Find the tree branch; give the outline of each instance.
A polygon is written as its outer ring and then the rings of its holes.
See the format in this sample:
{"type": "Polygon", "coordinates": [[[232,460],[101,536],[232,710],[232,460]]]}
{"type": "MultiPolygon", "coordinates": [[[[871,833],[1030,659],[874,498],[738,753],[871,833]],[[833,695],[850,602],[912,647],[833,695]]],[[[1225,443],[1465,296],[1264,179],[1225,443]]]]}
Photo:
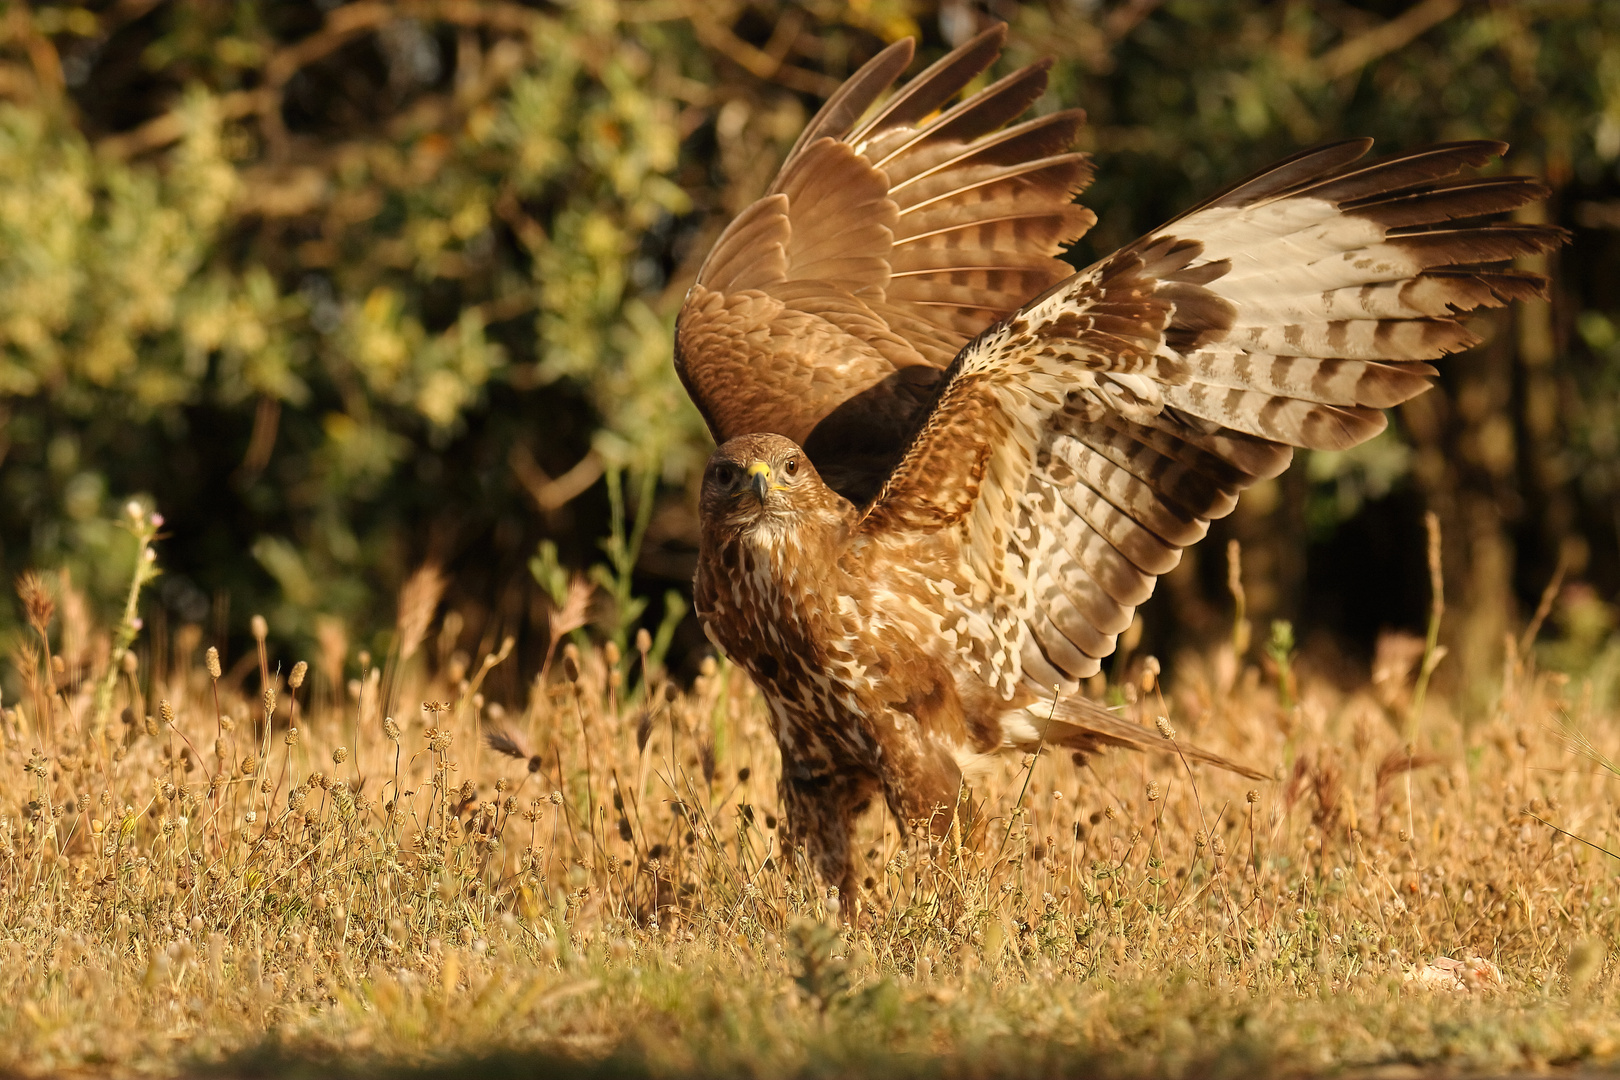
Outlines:
{"type": "Polygon", "coordinates": [[[1376,28],[1346,41],[1321,57],[1318,64],[1322,77],[1329,81],[1358,72],[1371,62],[1402,48],[1430,29],[1449,18],[1460,9],[1462,0],[1421,0],[1403,13],[1376,28]]]}
{"type": "MultiPolygon", "coordinates": [[[[398,19],[413,18],[510,33],[531,33],[545,15],[519,4],[492,0],[408,0],[399,4],[364,0],[333,9],[320,30],[275,52],[263,68],[264,84],[253,90],[229,92],[218,99],[222,118],[233,120],[257,114],[273,147],[285,141],[286,133],[280,116],[284,87],[299,70],[334,53],[357,38],[376,31],[398,19]]],[[[177,142],[185,133],[183,114],[176,110],[160,115],[128,132],[103,139],[97,144],[101,152],[122,160],[177,142]]]]}

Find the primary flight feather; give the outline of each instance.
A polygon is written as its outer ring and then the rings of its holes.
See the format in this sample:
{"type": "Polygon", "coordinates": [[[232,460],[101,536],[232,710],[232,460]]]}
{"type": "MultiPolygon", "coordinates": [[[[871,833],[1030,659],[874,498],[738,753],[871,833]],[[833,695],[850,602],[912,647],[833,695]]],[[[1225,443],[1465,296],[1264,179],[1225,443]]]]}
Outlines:
{"type": "MultiPolygon", "coordinates": [[[[1157,733],[1119,719],[1078,694],[1163,575],[1250,484],[1283,471],[1296,447],[1343,450],[1383,430],[1383,410],[1427,389],[1436,371],[1428,362],[1476,342],[1458,316],[1544,293],[1544,279],[1506,264],[1560,243],[1560,230],[1496,219],[1546,193],[1534,178],[1458,176],[1506,150],[1499,142],[1454,142],[1363,165],[1368,139],[1307,150],[1237,184],[1078,274],[1055,256],[1095,220],[1072,200],[1092,175],[1087,158],[1070,150],[1084,117],[1073,110],[1012,124],[1044,90],[1046,64],[1025,68],[952,106],[949,102],[999,55],[1004,27],[966,43],[877,104],[912,59],[910,41],[890,46],[854,75],[807,126],[768,193],[737,216],[710,253],[676,323],[676,368],[720,444],[703,477],[696,609],[710,637],[753,677],[769,703],[784,763],[780,792],[788,831],[827,883],[855,895],[854,819],[880,793],[901,825],[940,833],[950,824],[964,767],[1002,749],[1165,746],[1157,733]]],[[[1255,777],[1245,766],[1181,743],[1184,755],[1255,777]]]]}

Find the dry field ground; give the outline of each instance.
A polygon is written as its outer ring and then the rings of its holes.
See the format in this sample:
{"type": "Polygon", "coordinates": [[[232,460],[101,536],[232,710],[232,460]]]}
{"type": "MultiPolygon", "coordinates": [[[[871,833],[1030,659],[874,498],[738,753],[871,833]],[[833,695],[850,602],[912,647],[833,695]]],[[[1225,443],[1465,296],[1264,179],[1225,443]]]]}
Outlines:
{"type": "Polygon", "coordinates": [[[1616,717],[1594,706],[1589,686],[1510,660],[1494,705],[1463,718],[1440,694],[1413,702],[1423,645],[1389,638],[1372,680],[1353,692],[1289,666],[1237,660],[1230,642],[1177,660],[1162,689],[1141,657],[1114,688],[1143,724],[1165,715],[1183,737],[1278,772],[1264,785],[1184,765],[1175,753],[1016,759],[964,796],[961,833],[935,846],[905,842],[883,813],[870,814],[863,833],[869,894],[860,924],[850,928],[777,843],[774,750],[760,700],[741,673],[714,665],[686,692],[642,675],[642,654],[565,648],[546,675],[524,672],[525,699],[499,702],[483,692],[490,672],[516,662],[490,641],[470,657],[409,598],[389,657],[349,650],[335,630],[307,669],[271,641],[211,669],[197,628],[183,628],[120,659],[134,623],[99,634],[54,583],[30,608],[51,631],[14,651],[32,681],[4,710],[0,868],[0,1074],[503,1075],[569,1067],[584,1075],[1042,1075],[1090,1068],[1100,1075],[1216,1076],[1600,1066],[1620,1053],[1611,953],[1620,863],[1583,842],[1616,850],[1616,717]]]}

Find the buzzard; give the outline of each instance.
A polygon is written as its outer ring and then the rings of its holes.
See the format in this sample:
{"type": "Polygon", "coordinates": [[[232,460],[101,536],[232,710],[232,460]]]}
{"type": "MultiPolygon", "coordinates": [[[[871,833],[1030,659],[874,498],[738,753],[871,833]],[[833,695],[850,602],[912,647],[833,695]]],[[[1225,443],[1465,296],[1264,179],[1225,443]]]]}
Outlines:
{"type": "MultiPolygon", "coordinates": [[[[769,704],[783,761],[780,794],[788,831],[826,883],[855,898],[854,819],[879,792],[903,828],[947,829],[964,771],[997,750],[1165,746],[1155,733],[1117,718],[1079,693],[1156,583],[1249,486],[1284,470],[1295,447],[1344,450],[1383,430],[1385,410],[1425,390],[1436,373],[1429,361],[1475,343],[1460,314],[1544,294],[1544,278],[1505,265],[1558,244],[1560,230],[1498,219],[1546,193],[1534,178],[1458,176],[1506,150],[1497,142],[1450,143],[1364,164],[1369,139],[1309,149],[1243,180],[1078,274],[1055,256],[1095,220],[1071,200],[1092,175],[1086,156],[1070,151],[1084,117],[1074,110],[1013,123],[1044,90],[1047,64],[1029,66],[950,106],[951,100],[998,56],[1005,28],[994,28],[956,50],[877,104],[912,59],[909,40],[889,46],[850,78],[808,124],[769,190],[720,235],[677,319],[675,365],[719,444],[703,475],[696,609],[711,639],[754,678],[769,704]]],[[[1255,777],[1258,772],[1185,744],[1183,754],[1255,777]]]]}

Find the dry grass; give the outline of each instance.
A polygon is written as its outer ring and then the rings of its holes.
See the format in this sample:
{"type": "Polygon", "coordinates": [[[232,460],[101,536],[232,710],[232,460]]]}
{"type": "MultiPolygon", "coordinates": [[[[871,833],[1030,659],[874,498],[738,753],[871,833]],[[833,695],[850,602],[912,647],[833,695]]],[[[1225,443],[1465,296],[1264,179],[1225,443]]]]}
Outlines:
{"type": "Polygon", "coordinates": [[[1286,709],[1276,684],[1225,647],[1175,663],[1175,687],[1161,694],[1142,663],[1123,687],[1144,724],[1168,713],[1180,735],[1280,771],[1264,786],[1184,766],[1174,754],[1105,757],[1085,766],[1045,753],[972,790],[958,844],[905,844],[883,814],[868,818],[864,840],[873,904],[860,928],[845,929],[775,843],[775,751],[759,699],[743,676],[721,665],[679,693],[654,674],[643,693],[642,656],[569,652],[523,701],[486,701],[480,683],[506,656],[429,665],[435,642],[410,604],[410,633],[429,644],[406,663],[348,659],[346,695],[298,673],[270,640],[234,674],[214,679],[194,628],[165,643],[161,671],[127,658],[113,668],[111,704],[98,719],[110,648],[78,627],[49,676],[40,641],[18,647],[31,691],[5,709],[0,820],[0,1000],[0,1072],[294,1072],[335,1053],[350,1072],[477,1063],[482,1076],[571,1062],[599,1073],[1026,1075],[1091,1065],[1110,1075],[1300,1072],[1407,1063],[1500,1069],[1607,1060],[1620,1045],[1606,945],[1615,933],[1616,863],[1525,812],[1617,851],[1609,775],[1560,737],[1572,723],[1595,754],[1620,757],[1614,725],[1560,678],[1513,665],[1494,715],[1464,725],[1431,693],[1411,745],[1405,735],[1419,655],[1392,640],[1372,683],[1350,694],[1295,668],[1286,709]],[[1450,991],[1407,980],[1415,964],[1441,956],[1490,960],[1502,978],[1450,991]]]}

